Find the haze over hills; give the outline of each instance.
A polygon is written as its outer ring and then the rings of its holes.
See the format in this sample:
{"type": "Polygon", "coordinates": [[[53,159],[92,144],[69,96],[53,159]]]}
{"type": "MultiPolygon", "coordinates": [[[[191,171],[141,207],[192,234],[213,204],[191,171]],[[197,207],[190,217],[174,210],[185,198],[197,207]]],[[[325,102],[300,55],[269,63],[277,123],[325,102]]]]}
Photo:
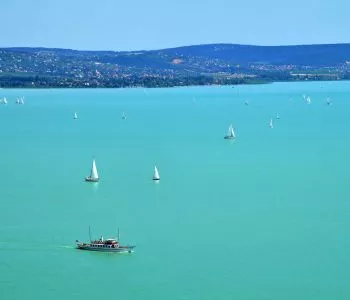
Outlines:
{"type": "Polygon", "coordinates": [[[348,79],[350,75],[350,44],[301,45],[297,46],[257,46],[230,44],[209,44],[148,51],[82,51],[66,49],[34,48],[0,48],[0,86],[5,87],[112,87],[143,86],[147,87],[213,84],[229,84],[266,82],[282,80],[331,80],[348,79]]]}

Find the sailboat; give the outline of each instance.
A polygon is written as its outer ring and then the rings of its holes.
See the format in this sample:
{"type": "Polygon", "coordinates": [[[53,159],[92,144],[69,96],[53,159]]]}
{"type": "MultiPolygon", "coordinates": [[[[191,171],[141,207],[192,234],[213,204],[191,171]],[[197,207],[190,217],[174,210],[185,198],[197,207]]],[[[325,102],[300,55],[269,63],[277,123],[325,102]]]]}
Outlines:
{"type": "Polygon", "coordinates": [[[160,180],[160,178],[158,170],[156,166],[155,165],[154,170],[153,180],[160,180]]]}
{"type": "Polygon", "coordinates": [[[277,112],[276,119],[280,119],[280,117],[279,112],[278,114],[277,112]]]}
{"type": "Polygon", "coordinates": [[[2,101],[2,104],[7,104],[7,101],[5,96],[2,101]]]}
{"type": "Polygon", "coordinates": [[[74,114],[74,119],[78,119],[78,116],[76,111],[74,114]]]}
{"type": "Polygon", "coordinates": [[[272,128],[273,128],[273,121],[271,117],[269,124],[269,127],[272,128]]]}
{"type": "Polygon", "coordinates": [[[233,126],[232,127],[232,123],[229,127],[227,135],[223,138],[226,139],[235,139],[236,137],[233,126]]]}
{"type": "Polygon", "coordinates": [[[308,96],[306,99],[307,104],[311,104],[311,98],[308,96]]]}
{"type": "Polygon", "coordinates": [[[124,121],[127,117],[124,111],[122,114],[122,118],[124,121]]]}
{"type": "Polygon", "coordinates": [[[95,159],[93,159],[91,171],[90,176],[86,177],[85,176],[85,181],[90,182],[98,182],[99,180],[99,178],[96,166],[95,159]]]}
{"type": "Polygon", "coordinates": [[[19,102],[19,104],[24,104],[24,97],[20,97],[19,102]]]}

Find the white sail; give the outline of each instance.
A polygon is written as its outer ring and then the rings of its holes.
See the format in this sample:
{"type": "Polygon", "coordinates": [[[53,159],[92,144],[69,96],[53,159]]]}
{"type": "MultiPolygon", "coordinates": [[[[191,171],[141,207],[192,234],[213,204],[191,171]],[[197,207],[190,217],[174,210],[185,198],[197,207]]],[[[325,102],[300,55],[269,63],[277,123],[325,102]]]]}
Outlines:
{"type": "Polygon", "coordinates": [[[232,136],[230,137],[235,138],[236,137],[235,134],[234,129],[231,124],[229,132],[229,136],[232,136]]]}
{"type": "Polygon", "coordinates": [[[99,178],[96,166],[95,159],[93,159],[91,171],[90,178],[95,180],[99,179],[99,178]]]}
{"type": "Polygon", "coordinates": [[[74,119],[77,119],[78,117],[77,112],[75,112],[74,115],[74,119]]]}
{"type": "Polygon", "coordinates": [[[308,96],[306,99],[307,104],[311,104],[311,98],[308,96]]]}
{"type": "Polygon", "coordinates": [[[235,133],[232,125],[232,123],[229,127],[227,136],[231,137],[235,137],[235,133]]]}
{"type": "Polygon", "coordinates": [[[269,124],[269,127],[272,128],[273,128],[273,121],[271,117],[269,124]]]}
{"type": "Polygon", "coordinates": [[[7,104],[7,101],[5,96],[3,99],[3,104],[7,104]]]}
{"type": "Polygon", "coordinates": [[[155,165],[154,170],[153,180],[159,180],[160,178],[158,170],[156,166],[155,165]]]}
{"type": "Polygon", "coordinates": [[[20,104],[24,104],[24,97],[21,97],[20,100],[20,104]]]}
{"type": "Polygon", "coordinates": [[[230,126],[229,126],[227,134],[224,138],[227,139],[235,139],[236,137],[234,129],[231,123],[230,126]]]}

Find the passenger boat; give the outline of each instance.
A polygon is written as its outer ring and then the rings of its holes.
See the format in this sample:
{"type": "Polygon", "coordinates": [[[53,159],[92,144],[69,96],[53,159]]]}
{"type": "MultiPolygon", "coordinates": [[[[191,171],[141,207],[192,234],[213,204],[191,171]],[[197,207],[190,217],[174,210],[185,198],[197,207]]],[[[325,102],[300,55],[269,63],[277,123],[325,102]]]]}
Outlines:
{"type": "Polygon", "coordinates": [[[99,240],[91,240],[91,238],[90,237],[90,242],[87,243],[76,240],[76,248],[80,250],[96,251],[103,252],[129,253],[133,252],[133,249],[137,246],[133,245],[129,245],[125,246],[120,245],[119,240],[119,229],[118,232],[118,237],[117,239],[113,238],[104,239],[102,235],[99,240]]]}

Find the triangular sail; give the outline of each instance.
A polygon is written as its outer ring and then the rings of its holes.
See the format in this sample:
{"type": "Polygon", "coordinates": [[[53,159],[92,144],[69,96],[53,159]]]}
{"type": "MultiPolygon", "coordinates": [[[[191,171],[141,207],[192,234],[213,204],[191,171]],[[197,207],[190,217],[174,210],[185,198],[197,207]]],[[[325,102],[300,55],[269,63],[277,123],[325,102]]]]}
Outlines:
{"type": "Polygon", "coordinates": [[[93,160],[92,165],[90,178],[93,179],[98,179],[98,177],[99,179],[97,170],[95,160],[93,160]]]}
{"type": "Polygon", "coordinates": [[[271,117],[269,124],[270,128],[273,128],[273,121],[271,117]]]}
{"type": "Polygon", "coordinates": [[[226,135],[230,136],[232,131],[232,124],[231,124],[228,129],[228,134],[226,135]]]}
{"type": "Polygon", "coordinates": [[[159,180],[160,178],[158,170],[156,166],[154,168],[154,172],[153,179],[155,180],[159,180]]]}
{"type": "Polygon", "coordinates": [[[231,128],[230,132],[230,136],[234,138],[235,136],[234,128],[231,126],[230,130],[231,128]]]}
{"type": "Polygon", "coordinates": [[[235,138],[235,132],[233,127],[231,123],[231,125],[229,127],[227,135],[227,137],[234,138],[235,138]]]}

